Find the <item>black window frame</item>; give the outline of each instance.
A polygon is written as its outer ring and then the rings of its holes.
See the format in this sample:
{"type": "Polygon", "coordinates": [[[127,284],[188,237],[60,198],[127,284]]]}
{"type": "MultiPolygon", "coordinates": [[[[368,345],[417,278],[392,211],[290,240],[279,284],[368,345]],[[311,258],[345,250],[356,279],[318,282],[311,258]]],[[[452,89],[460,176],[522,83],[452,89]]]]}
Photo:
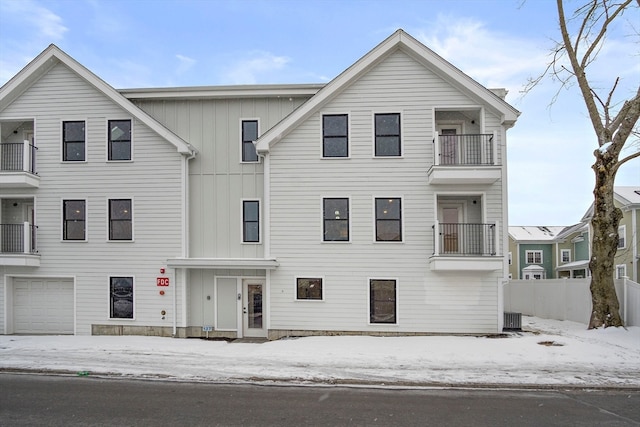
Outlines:
{"type": "Polygon", "coordinates": [[[110,319],[134,319],[135,314],[134,305],[134,294],[135,288],[134,277],[130,276],[109,276],[109,297],[110,319]]]}
{"type": "Polygon", "coordinates": [[[86,162],[86,122],[83,120],[70,120],[62,122],[62,160],[65,162],[86,162]],[[81,158],[70,158],[70,146],[72,145],[81,144],[82,148],[81,154],[81,158]],[[73,139],[73,134],[79,132],[74,132],[70,129],[71,125],[77,125],[82,123],[82,139],[73,139]]]}
{"type": "Polygon", "coordinates": [[[128,161],[132,160],[132,119],[115,119],[113,120],[108,120],[107,127],[108,153],[108,161],[128,161]],[[121,137],[114,138],[113,137],[114,126],[118,123],[128,123],[128,133],[126,130],[121,137]],[[118,152],[121,150],[114,150],[114,145],[118,144],[122,144],[126,147],[125,150],[128,151],[127,156],[123,158],[114,158],[114,151],[118,152]],[[123,136],[127,136],[124,139],[123,136]]]}
{"type": "Polygon", "coordinates": [[[369,281],[369,324],[397,324],[398,313],[397,312],[398,307],[397,303],[398,283],[396,279],[379,279],[371,278],[369,281]],[[387,285],[391,283],[393,284],[393,299],[385,298],[385,296],[388,292],[388,290],[381,289],[377,293],[378,289],[374,290],[374,285],[387,285]],[[385,313],[378,313],[383,309],[379,306],[386,303],[387,307],[391,303],[393,307],[392,316],[386,319],[384,317],[389,315],[385,313]]]}
{"type": "Polygon", "coordinates": [[[323,158],[349,158],[349,114],[324,114],[322,117],[322,133],[323,137],[322,154],[323,158]],[[329,143],[341,140],[339,139],[344,139],[344,147],[341,147],[344,152],[344,155],[331,155],[327,153],[329,143]],[[329,129],[333,129],[328,126],[327,120],[331,119],[335,119],[338,118],[344,118],[344,133],[335,133],[329,129]]]}
{"type": "Polygon", "coordinates": [[[401,131],[401,113],[376,113],[374,116],[374,153],[375,157],[398,157],[402,156],[401,131]],[[397,132],[390,133],[380,128],[383,126],[379,126],[379,119],[383,119],[386,117],[397,117],[397,132]],[[396,139],[396,147],[392,154],[384,154],[381,149],[384,142],[389,139],[396,139]]]}
{"type": "Polygon", "coordinates": [[[243,200],[242,205],[243,236],[243,243],[260,243],[260,200],[243,200]],[[247,219],[247,204],[254,204],[257,206],[255,208],[256,218],[247,219]],[[252,226],[256,227],[255,234],[255,240],[250,240],[249,231],[248,227],[252,226]]]}
{"type": "Polygon", "coordinates": [[[323,242],[350,242],[350,202],[349,198],[343,197],[328,197],[323,199],[322,203],[323,221],[323,242]],[[328,208],[328,202],[331,202],[340,201],[344,203],[344,211],[337,214],[335,208],[332,210],[328,208]],[[328,234],[331,230],[336,230],[340,232],[334,238],[327,238],[328,234]],[[346,236],[342,235],[343,228],[346,228],[346,236]],[[346,219],[344,217],[343,213],[346,213],[346,219]],[[333,227],[336,223],[339,227],[333,227]]]}
{"type": "Polygon", "coordinates": [[[82,199],[63,199],[62,214],[62,239],[65,241],[86,241],[87,232],[86,227],[87,220],[86,215],[86,200],[82,199]],[[70,227],[70,224],[74,224],[81,225],[82,233],[82,237],[70,237],[70,228],[76,229],[78,227],[70,227]],[[82,203],[81,208],[81,212],[78,212],[78,206],[71,206],[72,203],[82,203]],[[77,217],[73,217],[70,213],[81,214],[77,217]]]}
{"type": "Polygon", "coordinates": [[[109,241],[133,241],[133,203],[132,199],[125,198],[119,199],[108,199],[108,206],[109,230],[109,241]],[[128,209],[119,213],[124,213],[123,217],[115,217],[119,210],[114,211],[115,206],[115,202],[128,202],[128,209]],[[125,232],[122,236],[118,235],[119,231],[125,232]],[[129,227],[125,227],[127,223],[129,227]]]}
{"type": "Polygon", "coordinates": [[[255,144],[254,146],[253,141],[257,140],[259,135],[259,121],[255,119],[249,119],[245,120],[241,120],[241,137],[242,163],[254,163],[259,161],[259,158],[255,149],[255,144]],[[248,123],[255,124],[255,134],[248,135],[249,132],[245,125],[250,124],[248,123]],[[249,152],[252,155],[248,156],[249,152]]]}
{"type": "Polygon", "coordinates": [[[376,242],[402,242],[403,240],[402,198],[398,197],[377,197],[374,201],[375,233],[375,238],[376,242]],[[383,238],[382,236],[385,231],[382,226],[385,224],[390,224],[392,223],[397,223],[398,233],[397,238],[383,238]],[[394,203],[396,200],[398,204],[397,211],[398,211],[397,216],[387,210],[384,209],[384,204],[394,203]]]}
{"type": "Polygon", "coordinates": [[[320,301],[324,300],[323,279],[322,277],[296,277],[296,300],[305,301],[320,301]]]}

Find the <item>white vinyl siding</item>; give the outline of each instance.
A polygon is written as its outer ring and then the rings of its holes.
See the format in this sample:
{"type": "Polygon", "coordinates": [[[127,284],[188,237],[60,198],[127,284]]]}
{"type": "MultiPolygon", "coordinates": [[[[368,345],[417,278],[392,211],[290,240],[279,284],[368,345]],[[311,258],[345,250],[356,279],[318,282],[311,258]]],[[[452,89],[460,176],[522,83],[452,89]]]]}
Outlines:
{"type": "MultiPolygon", "coordinates": [[[[433,163],[433,105],[479,107],[475,102],[399,50],[392,54],[286,136],[273,147],[270,154],[271,254],[281,265],[270,273],[270,329],[383,331],[385,326],[368,322],[368,278],[394,277],[401,286],[397,288],[400,323],[386,326],[391,331],[470,332],[493,332],[497,330],[498,296],[497,283],[503,272],[441,274],[430,270],[429,258],[433,253],[433,229],[437,194],[480,195],[482,208],[478,210],[478,222],[501,222],[503,215],[502,183],[463,186],[427,185],[426,169],[433,163]],[[350,199],[350,245],[326,245],[316,237],[322,234],[322,223],[318,220],[318,200],[330,194],[348,194],[350,199]],[[318,159],[318,136],[321,132],[322,114],[349,112],[350,124],[350,159],[347,163],[318,159]],[[374,197],[402,195],[403,244],[375,244],[375,225],[373,203],[374,197]],[[401,111],[402,157],[372,158],[373,113],[401,111]],[[293,283],[303,272],[323,272],[326,294],[323,304],[296,304],[293,283]]],[[[486,112],[484,132],[492,132],[500,119],[486,112]]],[[[499,242],[499,255],[506,252],[499,242]]]]}
{"type": "MultiPolygon", "coordinates": [[[[107,162],[106,141],[108,119],[127,117],[127,113],[65,66],[58,64],[0,113],[0,119],[10,117],[34,117],[38,154],[38,169],[41,179],[35,203],[38,230],[37,239],[42,261],[37,273],[44,276],[74,276],[76,280],[76,298],[77,334],[91,334],[91,324],[118,324],[117,320],[109,320],[107,305],[108,297],[107,278],[122,272],[134,273],[139,286],[136,297],[145,304],[137,304],[135,321],[128,320],[129,325],[162,326],[171,327],[173,318],[172,294],[179,286],[172,270],[167,273],[171,280],[165,296],[159,297],[155,284],[159,269],[165,265],[167,259],[182,256],[182,232],[181,228],[182,208],[182,156],[175,147],[137,120],[132,123],[135,162],[107,162]],[[125,257],[122,245],[108,243],[108,221],[107,200],[121,195],[135,200],[135,242],[127,244],[125,257]],[[81,245],[61,241],[62,230],[61,200],[86,199],[87,241],[81,245]],[[85,116],[87,162],[61,162],[62,121],[85,116]],[[164,309],[168,313],[163,321],[159,313],[164,309]]],[[[177,306],[182,306],[180,293],[177,306]]]]}

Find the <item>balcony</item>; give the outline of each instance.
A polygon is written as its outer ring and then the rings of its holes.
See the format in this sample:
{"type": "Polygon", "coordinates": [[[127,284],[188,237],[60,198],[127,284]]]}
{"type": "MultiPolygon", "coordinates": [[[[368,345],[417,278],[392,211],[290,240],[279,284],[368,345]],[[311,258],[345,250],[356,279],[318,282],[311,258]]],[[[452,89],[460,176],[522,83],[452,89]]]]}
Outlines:
{"type": "Polygon", "coordinates": [[[432,270],[441,271],[495,271],[503,269],[503,258],[497,254],[498,230],[497,224],[471,223],[444,223],[436,222],[433,227],[433,236],[434,252],[430,260],[430,266],[432,270]]]}
{"type": "Polygon", "coordinates": [[[501,178],[502,169],[497,160],[496,134],[451,134],[441,135],[437,134],[434,139],[434,162],[428,173],[428,184],[492,184],[501,178]]]}
{"type": "Polygon", "coordinates": [[[36,233],[37,227],[27,222],[16,224],[0,224],[0,265],[5,266],[31,266],[36,267],[40,265],[40,257],[37,253],[36,247],[36,233]]]}
{"type": "Polygon", "coordinates": [[[5,188],[13,187],[16,188],[39,188],[40,177],[36,175],[36,154],[37,148],[27,140],[20,142],[6,142],[0,143],[0,187],[5,188]]]}

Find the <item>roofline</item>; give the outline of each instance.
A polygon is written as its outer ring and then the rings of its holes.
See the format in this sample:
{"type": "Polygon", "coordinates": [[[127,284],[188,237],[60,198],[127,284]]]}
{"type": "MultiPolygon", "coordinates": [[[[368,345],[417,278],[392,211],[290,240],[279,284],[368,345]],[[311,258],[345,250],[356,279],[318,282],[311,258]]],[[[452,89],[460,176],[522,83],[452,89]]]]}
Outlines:
{"type": "Polygon", "coordinates": [[[10,80],[0,88],[0,111],[6,107],[3,102],[10,103],[22,94],[32,83],[29,78],[43,74],[58,63],[62,63],[91,85],[101,92],[124,110],[142,122],[163,138],[176,147],[178,152],[185,155],[192,156],[198,152],[195,148],[161,124],[145,112],[136,106],[107,83],[55,45],[51,44],[40,54],[20,71],[10,80]]]}
{"type": "Polygon", "coordinates": [[[269,84],[265,85],[243,85],[209,86],[177,87],[119,89],[118,92],[125,97],[129,99],[214,99],[237,98],[269,98],[292,97],[310,97],[314,95],[326,85],[324,84],[269,84]]]}

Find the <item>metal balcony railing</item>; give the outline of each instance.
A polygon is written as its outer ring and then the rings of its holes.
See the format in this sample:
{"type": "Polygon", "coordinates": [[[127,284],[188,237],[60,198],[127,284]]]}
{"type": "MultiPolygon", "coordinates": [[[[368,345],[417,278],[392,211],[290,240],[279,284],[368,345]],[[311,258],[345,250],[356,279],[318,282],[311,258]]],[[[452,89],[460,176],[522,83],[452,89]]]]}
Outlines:
{"type": "Polygon", "coordinates": [[[16,143],[0,143],[0,172],[13,172],[20,171],[36,174],[36,154],[37,148],[28,141],[16,143]]]}
{"type": "Polygon", "coordinates": [[[15,254],[19,253],[30,254],[36,252],[36,231],[37,227],[26,222],[21,224],[0,224],[0,253],[10,253],[15,254]]]}
{"type": "Polygon", "coordinates": [[[434,256],[495,256],[497,253],[496,247],[497,235],[496,237],[497,229],[496,224],[458,223],[437,223],[433,226],[434,232],[434,256]]]}
{"type": "Polygon", "coordinates": [[[434,164],[446,166],[467,165],[497,165],[495,157],[496,151],[494,134],[456,134],[454,135],[436,135],[433,142],[435,146],[434,155],[435,155],[434,164]]]}

